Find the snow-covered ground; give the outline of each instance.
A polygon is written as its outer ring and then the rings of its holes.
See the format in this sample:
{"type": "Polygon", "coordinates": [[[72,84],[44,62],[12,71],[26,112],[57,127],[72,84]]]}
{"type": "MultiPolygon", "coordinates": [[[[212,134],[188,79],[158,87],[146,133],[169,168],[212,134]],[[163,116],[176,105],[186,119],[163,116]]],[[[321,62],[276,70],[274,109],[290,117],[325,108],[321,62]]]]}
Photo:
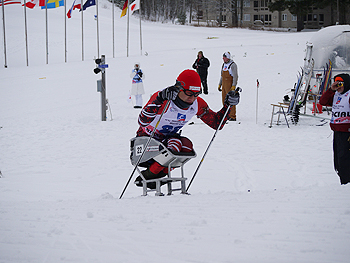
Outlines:
{"type": "MultiPolygon", "coordinates": [[[[23,9],[18,5],[5,6],[8,69],[0,67],[0,169],[3,175],[0,181],[0,263],[19,262],[116,262],[120,263],[147,262],[183,262],[322,263],[349,262],[350,218],[350,185],[341,186],[333,169],[332,156],[332,133],[328,125],[318,126],[320,120],[302,117],[300,124],[289,129],[285,124],[268,128],[272,109],[270,104],[280,102],[294,84],[297,72],[303,64],[305,44],[316,32],[286,33],[254,31],[243,29],[203,28],[146,22],[142,22],[143,52],[149,55],[140,56],[139,39],[139,20],[133,16],[130,20],[130,42],[129,57],[126,56],[126,17],[120,18],[120,9],[115,9],[115,59],[112,52],[112,27],[111,8],[108,2],[99,0],[100,54],[105,54],[109,67],[106,72],[108,97],[112,114],[108,113],[108,121],[101,122],[100,95],[96,89],[96,82],[101,76],[93,73],[97,56],[95,8],[90,6],[84,13],[84,61],[82,61],[80,13],[75,10],[71,19],[67,21],[67,63],[64,62],[64,33],[63,8],[49,10],[49,64],[46,66],[45,45],[45,11],[38,8],[28,11],[29,67],[26,66],[23,22],[23,9]],[[146,76],[144,102],[154,92],[174,83],[177,76],[183,69],[190,68],[200,49],[210,61],[209,76],[209,95],[203,97],[215,112],[221,108],[221,95],[217,90],[223,52],[230,51],[238,65],[240,86],[243,90],[237,112],[238,122],[229,124],[218,133],[189,191],[192,195],[182,195],[176,192],[171,196],[158,197],[153,194],[143,197],[141,189],[130,184],[121,200],[119,197],[133,169],[129,159],[129,140],[135,135],[139,110],[135,110],[127,99],[131,84],[130,73],[135,62],[140,62],[146,76]],[[260,82],[258,105],[259,111],[256,124],[256,79],[260,82]]],[[[198,157],[185,165],[186,178],[192,176],[214,132],[195,118],[196,125],[185,126],[182,133],[193,141],[198,157]]],[[[0,61],[4,64],[4,52],[1,48],[0,61]]]]}

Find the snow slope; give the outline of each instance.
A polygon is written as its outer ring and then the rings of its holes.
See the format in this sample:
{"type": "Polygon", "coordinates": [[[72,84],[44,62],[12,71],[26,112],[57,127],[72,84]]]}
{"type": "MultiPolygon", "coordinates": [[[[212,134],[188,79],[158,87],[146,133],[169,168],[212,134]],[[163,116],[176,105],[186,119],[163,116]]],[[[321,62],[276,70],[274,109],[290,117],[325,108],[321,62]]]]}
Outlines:
{"type": "MultiPolygon", "coordinates": [[[[96,90],[96,81],[101,77],[91,71],[96,67],[93,58],[97,58],[95,8],[88,8],[84,14],[84,61],[82,61],[80,15],[76,10],[67,22],[67,51],[68,63],[64,63],[64,45],[63,8],[49,10],[49,65],[45,62],[45,11],[37,8],[28,11],[29,67],[26,66],[22,9],[15,5],[5,7],[8,69],[0,68],[0,169],[3,175],[0,179],[0,262],[104,262],[132,263],[137,262],[215,262],[344,263],[349,261],[350,220],[349,185],[341,186],[332,165],[332,133],[328,125],[318,126],[319,119],[301,118],[300,124],[289,129],[285,124],[268,128],[271,115],[271,103],[277,103],[293,87],[298,69],[303,63],[305,44],[315,32],[289,33],[263,32],[243,29],[202,28],[146,22],[142,22],[143,52],[149,55],[140,56],[139,39],[139,20],[133,16],[130,21],[130,55],[126,58],[126,20],[119,18],[121,10],[115,9],[116,58],[112,54],[112,24],[110,3],[99,0],[100,54],[105,54],[109,67],[106,72],[108,97],[112,114],[108,113],[108,121],[101,122],[100,95],[96,90]],[[176,192],[171,196],[157,197],[152,194],[146,197],[141,196],[142,190],[130,183],[123,198],[119,197],[133,169],[129,160],[129,139],[136,135],[138,111],[127,100],[131,82],[129,75],[134,63],[139,62],[146,75],[144,102],[154,92],[174,83],[177,76],[183,69],[190,68],[199,50],[211,61],[208,78],[209,95],[203,97],[215,112],[221,108],[221,95],[217,90],[223,51],[230,51],[238,65],[239,85],[243,90],[237,112],[238,122],[229,124],[218,133],[190,190],[191,195],[182,195],[176,192]],[[256,124],[256,79],[260,82],[258,106],[259,112],[256,124]]],[[[196,125],[185,126],[182,133],[193,141],[198,157],[185,165],[186,177],[191,177],[213,134],[213,130],[195,119],[196,125]]],[[[4,64],[4,55],[1,51],[0,60],[4,64]]]]}

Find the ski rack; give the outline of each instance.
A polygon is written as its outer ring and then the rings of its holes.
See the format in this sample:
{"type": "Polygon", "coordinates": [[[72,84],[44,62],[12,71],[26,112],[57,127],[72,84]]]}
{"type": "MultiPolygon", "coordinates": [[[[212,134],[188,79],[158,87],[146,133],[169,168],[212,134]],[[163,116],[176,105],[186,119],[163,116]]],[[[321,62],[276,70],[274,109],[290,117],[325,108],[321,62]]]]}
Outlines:
{"type": "Polygon", "coordinates": [[[302,69],[301,67],[301,72],[298,72],[298,80],[294,88],[294,92],[291,99],[287,112],[291,117],[292,122],[296,125],[299,120],[300,110],[301,107],[305,106],[307,100],[307,96],[309,95],[310,86],[310,82],[313,74],[314,64],[314,60],[315,59],[311,58],[313,45],[310,43],[308,43],[306,53],[304,60],[304,65],[302,69]]]}
{"type": "MultiPolygon", "coordinates": [[[[136,169],[142,179],[143,192],[143,196],[146,196],[148,192],[156,191],[155,196],[161,196],[165,195],[161,191],[161,186],[165,184],[167,185],[167,195],[171,195],[175,191],[181,191],[182,194],[188,194],[186,190],[186,182],[187,178],[184,177],[184,165],[191,159],[197,156],[195,151],[187,153],[175,153],[166,148],[162,143],[152,138],[138,166],[136,169]],[[139,167],[149,167],[154,161],[158,162],[162,166],[168,167],[168,175],[162,178],[146,180],[142,174],[139,167]],[[179,167],[181,168],[181,176],[179,177],[172,176],[171,170],[179,167]],[[147,189],[147,183],[152,183],[153,181],[156,185],[156,189],[147,189]],[[176,182],[180,182],[180,188],[173,188],[171,184],[176,182]]],[[[130,157],[131,163],[135,166],[138,162],[140,157],[149,138],[145,136],[143,137],[135,137],[130,140],[130,150],[131,152],[130,157]]]]}

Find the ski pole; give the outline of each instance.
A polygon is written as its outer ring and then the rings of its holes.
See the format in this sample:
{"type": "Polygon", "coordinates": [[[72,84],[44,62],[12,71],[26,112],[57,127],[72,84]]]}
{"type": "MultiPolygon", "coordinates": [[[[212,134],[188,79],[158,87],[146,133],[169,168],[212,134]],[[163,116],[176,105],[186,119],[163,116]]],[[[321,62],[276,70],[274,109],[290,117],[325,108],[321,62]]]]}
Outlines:
{"type": "MultiPolygon", "coordinates": [[[[187,187],[186,192],[187,192],[191,185],[199,169],[202,164],[207,153],[211,145],[214,140],[219,129],[222,125],[228,113],[232,106],[229,106],[226,111],[218,127],[214,133],[214,134],[205,152],[196,169],[194,174],[191,179],[189,185],[187,187]]],[[[241,88],[237,87],[235,90],[236,94],[237,93],[242,90],[241,88]]]]}
{"type": "Polygon", "coordinates": [[[171,101],[172,100],[168,100],[162,112],[160,117],[155,126],[146,144],[140,158],[138,160],[127,182],[119,198],[120,199],[121,199],[133,176],[146,151],[149,144],[154,135],[155,132],[159,124],[162,117],[169,105],[171,101]]]}

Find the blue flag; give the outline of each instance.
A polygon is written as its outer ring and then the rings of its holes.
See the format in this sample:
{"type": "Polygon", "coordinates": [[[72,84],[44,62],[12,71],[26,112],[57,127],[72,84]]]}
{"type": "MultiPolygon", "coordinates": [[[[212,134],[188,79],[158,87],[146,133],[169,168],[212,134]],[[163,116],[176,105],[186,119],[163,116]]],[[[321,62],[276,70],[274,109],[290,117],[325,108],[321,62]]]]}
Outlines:
{"type": "Polygon", "coordinates": [[[95,0],[87,0],[83,6],[83,10],[87,10],[85,9],[91,6],[96,5],[96,4],[95,0]]]}
{"type": "MultiPolygon", "coordinates": [[[[64,0],[47,0],[47,9],[50,9],[55,8],[60,6],[64,6],[64,0]]],[[[40,9],[45,9],[45,5],[40,7],[42,8],[40,9]]]]}

